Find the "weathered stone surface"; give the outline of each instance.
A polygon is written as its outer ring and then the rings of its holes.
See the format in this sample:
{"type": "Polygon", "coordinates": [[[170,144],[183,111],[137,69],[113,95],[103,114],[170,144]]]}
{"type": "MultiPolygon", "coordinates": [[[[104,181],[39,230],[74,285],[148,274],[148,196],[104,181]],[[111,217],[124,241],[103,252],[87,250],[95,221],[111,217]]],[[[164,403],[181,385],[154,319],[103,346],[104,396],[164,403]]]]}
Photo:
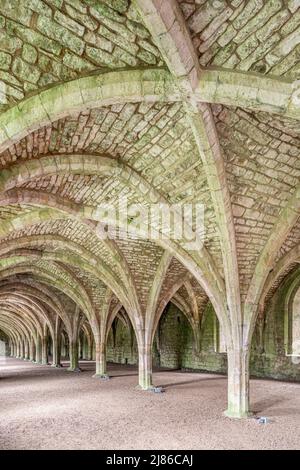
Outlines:
{"type": "Polygon", "coordinates": [[[215,112],[218,117],[217,125],[221,144],[224,149],[229,185],[235,209],[237,245],[242,289],[246,291],[262,246],[266,243],[271,228],[279,214],[281,209],[287,202],[300,177],[300,168],[297,160],[291,156],[296,155],[300,146],[298,124],[289,128],[287,123],[272,119],[266,114],[250,114],[240,109],[236,110],[215,108],[215,112]]]}
{"type": "Polygon", "coordinates": [[[36,84],[40,76],[40,74],[39,70],[23,61],[22,59],[18,58],[16,58],[13,63],[12,70],[14,74],[19,80],[28,81],[36,84]]]}
{"type": "Polygon", "coordinates": [[[154,44],[147,30],[142,23],[140,17],[132,5],[125,1],[115,2],[92,2],[81,0],[74,2],[60,1],[48,3],[41,0],[30,0],[26,9],[24,2],[13,0],[5,4],[0,19],[0,52],[11,54],[11,57],[2,55],[2,69],[10,73],[2,78],[7,85],[7,90],[11,90],[14,85],[14,78],[19,79],[21,88],[13,93],[7,93],[6,104],[0,104],[2,110],[18,101],[18,96],[23,96],[30,91],[27,81],[34,84],[36,90],[61,81],[73,79],[77,76],[102,68],[136,67],[162,64],[160,53],[154,44]],[[13,56],[17,51],[21,51],[21,57],[25,62],[35,66],[29,68],[22,64],[18,58],[16,65],[13,65],[13,56]],[[29,70],[30,80],[25,80],[24,76],[29,70]],[[16,69],[18,74],[14,76],[16,69]]]}
{"type": "MultiPolygon", "coordinates": [[[[300,325],[286,331],[299,313],[290,306],[299,280],[297,268],[300,259],[299,68],[299,4],[295,1],[263,0],[182,0],[178,10],[176,2],[71,0],[29,0],[25,9],[24,2],[4,0],[0,18],[0,292],[9,311],[0,311],[0,331],[7,317],[12,333],[9,344],[14,355],[47,363],[47,335],[52,337],[53,366],[60,367],[60,337],[64,352],[70,357],[71,371],[78,371],[78,359],[85,341],[85,353],[96,360],[96,377],[107,377],[106,360],[135,362],[140,357],[139,384],[143,390],[152,389],[151,363],[171,367],[228,371],[228,415],[239,418],[249,416],[248,355],[252,346],[252,371],[258,375],[299,379],[299,374],[288,358],[289,338],[298,336],[300,325]],[[150,222],[150,229],[165,236],[160,241],[137,233],[138,212],[149,211],[153,202],[169,207],[171,220],[184,221],[182,239],[172,238],[176,227],[169,228],[161,215],[150,222]],[[198,227],[195,213],[177,215],[183,204],[203,204],[204,226],[198,227]],[[111,240],[106,238],[116,208],[123,221],[111,240]],[[202,235],[201,241],[191,249],[186,247],[195,227],[202,235]],[[133,231],[126,237],[125,221],[133,231]],[[135,213],[124,213],[128,203],[135,213]]],[[[140,223],[146,231],[149,227],[146,214],[140,223]]]]}
{"type": "Polygon", "coordinates": [[[295,0],[288,3],[278,0],[272,0],[265,2],[258,0],[231,2],[220,1],[216,2],[205,1],[201,2],[188,2],[184,0],[179,3],[191,32],[195,46],[198,50],[199,60],[202,66],[212,65],[241,70],[252,71],[274,75],[283,75],[292,79],[297,79],[299,75],[296,50],[300,40],[299,18],[300,12],[300,4],[295,0]],[[279,67],[284,59],[285,67],[279,67]],[[269,45],[264,44],[269,38],[269,45]]]}
{"type": "Polygon", "coordinates": [[[10,55],[4,52],[0,52],[0,69],[3,70],[9,70],[9,68],[11,61],[12,60],[10,55]]]}

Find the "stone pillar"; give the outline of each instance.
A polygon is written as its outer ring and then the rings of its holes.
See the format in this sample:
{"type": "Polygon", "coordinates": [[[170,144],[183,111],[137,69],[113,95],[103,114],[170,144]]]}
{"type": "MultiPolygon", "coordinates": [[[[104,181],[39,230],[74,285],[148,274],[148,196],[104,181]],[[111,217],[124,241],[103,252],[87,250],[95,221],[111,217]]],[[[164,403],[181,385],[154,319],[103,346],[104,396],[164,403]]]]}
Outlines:
{"type": "Polygon", "coordinates": [[[20,340],[17,341],[16,354],[16,358],[20,358],[20,340]]]}
{"type": "Polygon", "coordinates": [[[79,364],[78,359],[78,341],[79,340],[71,338],[69,344],[69,349],[70,365],[67,371],[80,372],[79,364]]]}
{"type": "Polygon", "coordinates": [[[92,376],[95,378],[103,379],[104,380],[108,380],[109,378],[106,367],[106,344],[101,342],[96,342],[96,373],[92,376]]]}
{"type": "Polygon", "coordinates": [[[193,346],[194,354],[198,355],[201,351],[201,331],[199,322],[196,322],[193,328],[193,333],[194,339],[193,346]]]}
{"type": "Polygon", "coordinates": [[[90,338],[89,338],[86,336],[85,340],[83,344],[84,344],[84,358],[87,360],[92,360],[92,346],[90,338]]]}
{"type": "Polygon", "coordinates": [[[33,337],[32,336],[30,343],[30,361],[34,362],[35,358],[35,346],[33,337]]]}
{"type": "Polygon", "coordinates": [[[23,359],[24,359],[25,355],[24,346],[24,341],[25,340],[21,339],[20,344],[20,358],[23,359]]]}
{"type": "Polygon", "coordinates": [[[36,345],[36,349],[35,362],[38,363],[42,363],[42,345],[41,338],[39,334],[37,334],[36,345]]]}
{"type": "Polygon", "coordinates": [[[30,347],[29,343],[27,339],[25,339],[25,355],[24,359],[27,360],[29,360],[30,355],[29,350],[30,352],[30,347]]]}
{"type": "Polygon", "coordinates": [[[248,351],[241,349],[227,351],[228,365],[228,408],[225,412],[225,415],[231,418],[242,418],[249,417],[251,414],[249,410],[249,356],[248,351]]]}
{"type": "Polygon", "coordinates": [[[147,345],[139,346],[139,387],[143,390],[149,390],[153,389],[152,380],[152,348],[149,344],[147,345]]]}
{"type": "Polygon", "coordinates": [[[48,345],[47,336],[43,336],[42,339],[42,364],[48,364],[48,345]]]}
{"type": "Polygon", "coordinates": [[[26,356],[26,338],[24,338],[22,342],[22,358],[25,362],[26,356]]]}
{"type": "Polygon", "coordinates": [[[61,362],[61,336],[60,334],[54,338],[53,339],[53,361],[51,365],[53,367],[60,368],[62,367],[61,362]]]}

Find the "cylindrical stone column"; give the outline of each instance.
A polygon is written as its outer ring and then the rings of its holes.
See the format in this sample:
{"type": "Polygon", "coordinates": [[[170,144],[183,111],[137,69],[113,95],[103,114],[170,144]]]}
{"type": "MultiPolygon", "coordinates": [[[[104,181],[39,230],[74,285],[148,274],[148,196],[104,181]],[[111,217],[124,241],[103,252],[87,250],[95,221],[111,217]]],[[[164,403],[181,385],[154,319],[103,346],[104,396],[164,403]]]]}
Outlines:
{"type": "Polygon", "coordinates": [[[35,360],[35,346],[34,339],[32,336],[30,343],[30,361],[34,362],[35,360]]]}
{"type": "Polygon", "coordinates": [[[9,343],[10,351],[10,357],[13,357],[14,353],[13,348],[13,343],[11,339],[9,343]]]}
{"type": "Polygon", "coordinates": [[[225,411],[225,415],[231,418],[242,418],[249,417],[251,414],[249,410],[249,356],[248,351],[241,349],[233,350],[227,350],[228,366],[228,409],[225,411]]]}
{"type": "Polygon", "coordinates": [[[37,334],[36,346],[36,350],[35,361],[37,363],[41,363],[42,361],[42,344],[41,339],[39,334],[37,334]]]}
{"type": "Polygon", "coordinates": [[[96,372],[93,377],[95,378],[99,378],[104,380],[108,380],[109,378],[108,374],[107,374],[106,353],[106,344],[104,343],[97,342],[96,345],[96,372]]]}
{"type": "Polygon", "coordinates": [[[12,342],[12,357],[16,357],[17,352],[16,349],[16,344],[15,340],[13,341],[12,342]]]}
{"type": "Polygon", "coordinates": [[[152,378],[152,349],[150,345],[144,346],[139,346],[139,387],[143,390],[149,390],[153,389],[152,378]]]}
{"type": "Polygon", "coordinates": [[[87,339],[86,346],[86,359],[88,360],[92,360],[92,341],[89,339],[87,339]]]}
{"type": "Polygon", "coordinates": [[[27,360],[29,360],[30,354],[30,348],[29,343],[27,339],[25,339],[25,355],[24,359],[27,360]]]}
{"type": "Polygon", "coordinates": [[[19,358],[20,356],[20,340],[17,341],[16,354],[16,358],[19,358]]]}
{"type": "Polygon", "coordinates": [[[69,345],[69,351],[70,365],[68,369],[68,371],[76,372],[80,372],[78,354],[78,341],[73,339],[71,339],[69,345]]]}
{"type": "Polygon", "coordinates": [[[52,367],[60,368],[62,367],[61,362],[61,342],[60,335],[59,335],[53,339],[53,345],[52,343],[53,351],[52,367]]]}
{"type": "Polygon", "coordinates": [[[42,364],[48,364],[48,345],[47,336],[43,336],[42,339],[42,364]]]}
{"type": "Polygon", "coordinates": [[[23,338],[20,342],[20,358],[23,359],[24,359],[24,343],[23,338]]]}

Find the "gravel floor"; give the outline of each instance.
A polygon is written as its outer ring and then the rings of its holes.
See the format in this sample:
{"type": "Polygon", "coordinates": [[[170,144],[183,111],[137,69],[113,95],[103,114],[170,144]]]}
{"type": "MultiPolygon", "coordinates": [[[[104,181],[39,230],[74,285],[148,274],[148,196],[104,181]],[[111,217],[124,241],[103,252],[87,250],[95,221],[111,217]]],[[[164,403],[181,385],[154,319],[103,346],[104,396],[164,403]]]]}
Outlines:
{"type": "Polygon", "coordinates": [[[136,390],[137,372],[136,367],[109,365],[111,380],[104,382],[92,378],[95,366],[92,362],[81,362],[82,373],[67,372],[66,368],[56,369],[10,358],[0,358],[0,449],[296,449],[300,447],[300,384],[263,380],[251,380],[252,409],[260,415],[269,417],[269,424],[259,424],[255,418],[240,421],[227,419],[221,414],[226,407],[226,378],[218,375],[169,371],[161,371],[154,373],[154,384],[165,387],[165,393],[157,394],[136,390]]]}

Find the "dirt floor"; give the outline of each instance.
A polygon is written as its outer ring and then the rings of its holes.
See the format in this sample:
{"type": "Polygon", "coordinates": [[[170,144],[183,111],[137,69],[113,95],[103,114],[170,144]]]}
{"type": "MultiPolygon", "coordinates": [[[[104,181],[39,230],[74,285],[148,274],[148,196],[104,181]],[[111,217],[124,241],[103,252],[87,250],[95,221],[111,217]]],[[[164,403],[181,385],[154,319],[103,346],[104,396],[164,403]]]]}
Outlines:
{"type": "Polygon", "coordinates": [[[172,371],[159,371],[154,374],[154,384],[164,386],[165,392],[160,394],[137,390],[137,369],[131,366],[109,365],[111,380],[103,382],[92,377],[95,366],[92,362],[81,362],[82,373],[67,372],[67,362],[64,368],[59,369],[10,358],[0,358],[0,449],[284,449],[299,449],[300,437],[300,384],[262,380],[251,380],[252,409],[260,416],[267,416],[271,421],[267,424],[259,424],[256,418],[244,420],[232,420],[221,415],[226,407],[226,377],[211,374],[187,373],[172,371]]]}

